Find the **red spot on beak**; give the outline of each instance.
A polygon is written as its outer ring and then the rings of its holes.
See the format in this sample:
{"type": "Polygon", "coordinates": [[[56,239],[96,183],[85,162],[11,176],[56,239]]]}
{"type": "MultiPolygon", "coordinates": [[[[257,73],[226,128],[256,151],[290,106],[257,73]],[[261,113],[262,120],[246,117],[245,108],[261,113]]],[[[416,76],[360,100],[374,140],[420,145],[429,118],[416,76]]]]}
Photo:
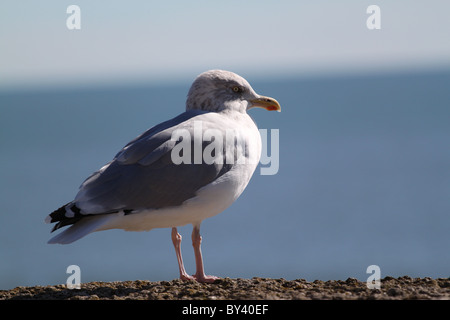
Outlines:
{"type": "Polygon", "coordinates": [[[272,111],[278,110],[278,107],[273,105],[270,105],[266,107],[267,110],[272,111]]]}

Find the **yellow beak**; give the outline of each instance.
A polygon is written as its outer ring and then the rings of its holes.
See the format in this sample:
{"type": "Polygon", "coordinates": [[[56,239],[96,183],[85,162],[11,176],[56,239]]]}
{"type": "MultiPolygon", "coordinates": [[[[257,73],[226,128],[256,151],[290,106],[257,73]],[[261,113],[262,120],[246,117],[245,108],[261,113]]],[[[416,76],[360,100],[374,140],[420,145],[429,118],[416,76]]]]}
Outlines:
{"type": "Polygon", "coordinates": [[[277,100],[274,99],[270,97],[263,96],[259,96],[258,98],[250,100],[251,104],[251,108],[254,107],[258,107],[263,108],[269,111],[276,111],[280,112],[281,111],[281,107],[277,100]]]}

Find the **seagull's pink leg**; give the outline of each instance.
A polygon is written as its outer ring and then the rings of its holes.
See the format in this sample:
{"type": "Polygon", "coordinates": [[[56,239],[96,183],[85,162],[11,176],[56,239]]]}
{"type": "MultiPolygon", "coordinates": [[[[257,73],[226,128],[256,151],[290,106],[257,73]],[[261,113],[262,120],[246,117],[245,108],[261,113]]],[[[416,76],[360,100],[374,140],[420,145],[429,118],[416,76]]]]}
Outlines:
{"type": "Polygon", "coordinates": [[[173,244],[175,249],[179,267],[180,277],[181,280],[194,280],[194,278],[195,277],[189,276],[185,270],[182,258],[181,250],[181,246],[182,236],[177,232],[177,228],[173,226],[172,231],[172,238],[173,244]]]}
{"type": "Polygon", "coordinates": [[[199,227],[199,225],[194,225],[193,227],[192,238],[192,242],[194,250],[196,263],[196,273],[194,277],[198,282],[205,283],[211,283],[220,278],[215,276],[205,275],[204,271],[202,255],[201,250],[201,244],[202,238],[200,234],[199,227]]]}

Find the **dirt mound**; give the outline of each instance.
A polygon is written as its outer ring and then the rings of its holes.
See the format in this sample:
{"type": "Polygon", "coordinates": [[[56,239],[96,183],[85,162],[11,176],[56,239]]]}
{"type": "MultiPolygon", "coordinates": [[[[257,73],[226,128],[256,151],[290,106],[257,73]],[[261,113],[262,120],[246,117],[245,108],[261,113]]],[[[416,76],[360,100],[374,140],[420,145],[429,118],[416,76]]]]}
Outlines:
{"type": "Polygon", "coordinates": [[[322,281],[318,280],[311,282],[301,279],[291,280],[263,278],[241,279],[223,278],[211,284],[202,284],[195,282],[186,282],[179,280],[153,282],[140,280],[117,282],[93,282],[81,284],[81,289],[69,289],[64,285],[49,286],[19,287],[9,290],[0,290],[0,300],[20,299],[59,300],[207,300],[318,300],[322,299],[331,300],[357,300],[361,299],[390,300],[418,299],[435,300],[450,299],[450,278],[433,279],[428,277],[422,278],[413,278],[404,276],[398,278],[386,277],[381,280],[381,289],[368,289],[366,283],[352,278],[345,280],[322,281]]]}

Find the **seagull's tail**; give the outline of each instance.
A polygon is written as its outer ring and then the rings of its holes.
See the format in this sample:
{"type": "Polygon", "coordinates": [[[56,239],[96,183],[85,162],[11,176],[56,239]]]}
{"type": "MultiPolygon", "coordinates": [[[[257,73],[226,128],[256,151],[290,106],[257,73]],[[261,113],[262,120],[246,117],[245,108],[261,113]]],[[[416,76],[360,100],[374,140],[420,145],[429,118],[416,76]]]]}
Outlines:
{"type": "Polygon", "coordinates": [[[86,217],[78,221],[65,230],[49,240],[48,243],[51,244],[59,243],[60,244],[68,244],[73,242],[93,232],[100,230],[102,226],[106,224],[106,222],[112,218],[108,215],[101,215],[97,216],[92,216],[86,217]]]}

